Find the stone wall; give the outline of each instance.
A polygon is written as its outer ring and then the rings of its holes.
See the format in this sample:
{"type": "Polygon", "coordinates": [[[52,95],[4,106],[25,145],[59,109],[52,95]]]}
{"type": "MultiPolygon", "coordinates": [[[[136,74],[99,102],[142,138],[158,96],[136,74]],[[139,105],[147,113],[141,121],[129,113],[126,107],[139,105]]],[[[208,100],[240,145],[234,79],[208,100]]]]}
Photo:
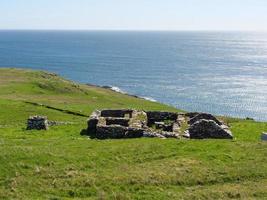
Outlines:
{"type": "Polygon", "coordinates": [[[119,125],[127,127],[129,126],[129,123],[130,119],[124,118],[113,118],[110,117],[106,118],[106,125],[119,125]]]}
{"type": "Polygon", "coordinates": [[[142,129],[138,129],[116,125],[113,125],[109,126],[98,126],[97,129],[96,134],[96,138],[101,139],[115,139],[132,138],[136,138],[143,137],[144,130],[142,129]]]}

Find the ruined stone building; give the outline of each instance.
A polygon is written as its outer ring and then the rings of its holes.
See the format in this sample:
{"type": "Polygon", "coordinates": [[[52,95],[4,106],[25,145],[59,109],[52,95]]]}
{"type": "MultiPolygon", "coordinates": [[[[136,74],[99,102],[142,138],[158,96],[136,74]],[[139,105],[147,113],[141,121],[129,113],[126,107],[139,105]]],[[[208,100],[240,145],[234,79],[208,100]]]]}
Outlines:
{"type": "Polygon", "coordinates": [[[217,139],[231,139],[233,138],[228,126],[227,126],[211,114],[201,113],[182,113],[170,112],[148,111],[147,112],[143,111],[125,109],[123,110],[102,110],[93,112],[88,121],[87,133],[91,138],[106,139],[114,139],[131,138],[148,137],[171,138],[182,138],[184,137],[194,139],[216,138],[217,139]]]}

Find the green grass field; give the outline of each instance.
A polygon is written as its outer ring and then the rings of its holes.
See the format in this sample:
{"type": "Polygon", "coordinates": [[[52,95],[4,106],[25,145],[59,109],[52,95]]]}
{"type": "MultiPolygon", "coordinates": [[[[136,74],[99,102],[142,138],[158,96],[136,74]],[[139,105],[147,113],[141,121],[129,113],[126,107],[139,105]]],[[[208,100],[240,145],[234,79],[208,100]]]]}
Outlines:
{"type": "Polygon", "coordinates": [[[267,131],[267,123],[263,123],[245,120],[229,118],[223,118],[230,126],[235,138],[234,140],[200,140],[150,139],[106,140],[92,140],[80,135],[81,130],[86,128],[86,119],[94,109],[111,108],[131,108],[149,110],[156,110],[179,111],[174,108],[164,105],[143,100],[96,87],[83,85],[68,81],[49,73],[36,71],[13,69],[0,69],[0,199],[141,199],[267,199],[267,142],[260,142],[260,136],[263,131],[267,131]],[[26,120],[31,115],[46,115],[51,120],[74,123],[70,125],[54,126],[48,131],[26,131],[26,120]],[[84,117],[69,114],[44,107],[31,104],[26,102],[38,103],[82,114],[84,117]]]}

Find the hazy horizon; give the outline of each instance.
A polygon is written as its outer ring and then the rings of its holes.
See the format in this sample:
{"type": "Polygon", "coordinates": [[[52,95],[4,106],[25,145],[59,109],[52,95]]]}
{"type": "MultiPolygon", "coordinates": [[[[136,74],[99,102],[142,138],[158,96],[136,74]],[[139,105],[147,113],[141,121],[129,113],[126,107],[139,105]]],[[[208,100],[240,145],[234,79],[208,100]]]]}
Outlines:
{"type": "Polygon", "coordinates": [[[64,31],[83,32],[124,32],[230,32],[243,32],[254,33],[252,32],[259,33],[267,33],[267,30],[170,30],[150,29],[127,29],[0,29],[0,31],[59,31],[57,32],[64,31]]]}
{"type": "Polygon", "coordinates": [[[185,2],[181,0],[168,0],[164,1],[156,0],[150,0],[144,1],[138,0],[134,1],[128,0],[101,0],[97,1],[89,0],[71,0],[67,1],[59,0],[41,0],[37,1],[29,0],[26,3],[18,0],[10,0],[8,1],[0,2],[0,30],[83,30],[138,31],[267,31],[267,1],[261,0],[254,1],[250,0],[205,0],[201,1],[197,0],[189,0],[185,2]]]}

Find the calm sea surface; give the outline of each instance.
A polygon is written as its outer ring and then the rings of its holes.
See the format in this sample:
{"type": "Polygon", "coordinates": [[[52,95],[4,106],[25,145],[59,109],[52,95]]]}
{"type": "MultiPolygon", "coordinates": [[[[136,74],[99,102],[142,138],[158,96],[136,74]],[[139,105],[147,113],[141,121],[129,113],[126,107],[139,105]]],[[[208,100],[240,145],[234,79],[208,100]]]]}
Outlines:
{"type": "Polygon", "coordinates": [[[115,86],[126,92],[144,97],[149,97],[161,102],[189,111],[200,111],[223,115],[242,117],[252,117],[258,120],[267,121],[267,33],[217,32],[96,32],[32,31],[0,31],[0,67],[17,67],[47,70],[60,74],[67,78],[84,83],[115,86]]]}

